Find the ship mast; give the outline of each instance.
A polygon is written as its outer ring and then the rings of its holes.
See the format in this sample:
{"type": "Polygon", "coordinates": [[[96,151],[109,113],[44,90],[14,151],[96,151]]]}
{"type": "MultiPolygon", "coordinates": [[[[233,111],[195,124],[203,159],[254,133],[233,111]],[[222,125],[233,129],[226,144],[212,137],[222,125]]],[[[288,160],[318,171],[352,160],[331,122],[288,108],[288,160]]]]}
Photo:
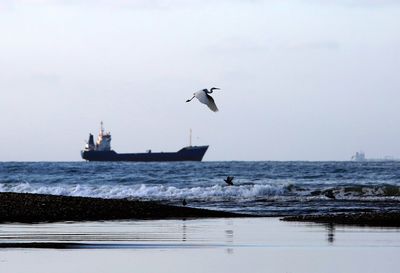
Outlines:
{"type": "Polygon", "coordinates": [[[101,121],[100,135],[103,136],[104,134],[104,132],[103,121],[101,121]]]}
{"type": "Polygon", "coordinates": [[[190,127],[189,141],[189,147],[193,146],[192,145],[192,130],[190,127]]]}

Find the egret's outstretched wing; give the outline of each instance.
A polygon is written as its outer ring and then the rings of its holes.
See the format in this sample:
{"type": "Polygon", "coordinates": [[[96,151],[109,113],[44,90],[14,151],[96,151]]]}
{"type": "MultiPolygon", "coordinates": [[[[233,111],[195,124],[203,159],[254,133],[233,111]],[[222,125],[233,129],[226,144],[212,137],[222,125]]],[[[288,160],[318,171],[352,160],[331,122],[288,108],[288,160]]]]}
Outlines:
{"type": "Polygon", "coordinates": [[[218,109],[213,98],[207,94],[206,95],[208,99],[208,101],[207,105],[213,112],[217,112],[218,110],[218,109]]]}
{"type": "Polygon", "coordinates": [[[202,90],[195,92],[194,95],[201,103],[205,104],[209,103],[208,102],[207,94],[202,90]]]}

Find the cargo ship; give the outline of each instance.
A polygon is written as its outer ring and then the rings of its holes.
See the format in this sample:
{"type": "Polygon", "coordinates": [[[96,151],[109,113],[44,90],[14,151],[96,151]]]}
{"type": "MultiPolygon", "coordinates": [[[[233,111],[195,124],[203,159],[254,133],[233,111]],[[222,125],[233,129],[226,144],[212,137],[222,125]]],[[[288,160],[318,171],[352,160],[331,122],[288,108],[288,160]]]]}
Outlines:
{"type": "Polygon", "coordinates": [[[190,145],[181,149],[176,152],[153,152],[149,150],[143,153],[118,153],[111,149],[111,136],[110,132],[105,132],[103,125],[101,121],[101,128],[96,143],[94,143],[94,138],[92,134],[89,134],[89,139],[85,147],[81,152],[81,156],[84,160],[91,161],[121,161],[142,162],[187,161],[201,161],[203,158],[208,148],[208,145],[200,146],[192,146],[190,141],[190,145]]]}

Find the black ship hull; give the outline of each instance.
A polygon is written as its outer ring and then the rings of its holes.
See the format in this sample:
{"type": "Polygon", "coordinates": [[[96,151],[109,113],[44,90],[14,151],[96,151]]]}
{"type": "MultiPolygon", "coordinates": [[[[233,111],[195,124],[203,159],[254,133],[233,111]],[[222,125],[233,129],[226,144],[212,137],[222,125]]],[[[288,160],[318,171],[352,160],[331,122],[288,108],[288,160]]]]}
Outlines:
{"type": "Polygon", "coordinates": [[[83,159],[90,161],[120,161],[143,162],[158,162],[181,161],[201,161],[209,146],[188,146],[190,147],[185,147],[180,150],[176,152],[156,152],[138,153],[120,154],[112,150],[110,151],[105,151],[87,150],[81,151],[81,155],[83,159]]]}

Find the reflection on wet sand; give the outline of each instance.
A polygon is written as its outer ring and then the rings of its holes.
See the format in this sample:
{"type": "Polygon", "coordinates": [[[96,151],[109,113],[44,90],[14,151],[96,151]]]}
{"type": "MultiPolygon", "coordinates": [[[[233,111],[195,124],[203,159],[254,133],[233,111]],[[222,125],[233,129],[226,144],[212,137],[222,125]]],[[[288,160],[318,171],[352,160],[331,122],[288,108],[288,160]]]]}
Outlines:
{"type": "Polygon", "coordinates": [[[333,244],[335,239],[335,225],[333,224],[327,224],[325,225],[327,232],[327,241],[331,244],[333,244]]]}
{"type": "MultiPolygon", "coordinates": [[[[233,223],[231,220],[227,220],[226,224],[228,227],[225,231],[225,241],[228,246],[234,244],[234,230],[233,223]]],[[[228,247],[227,246],[226,251],[228,254],[232,254],[234,253],[234,249],[232,247],[228,247]]]]}
{"type": "MultiPolygon", "coordinates": [[[[225,230],[226,238],[226,244],[229,246],[229,245],[233,245],[234,241],[234,231],[229,229],[230,230],[225,230]]],[[[233,254],[233,248],[231,247],[228,247],[226,250],[228,254],[233,254]]]]}
{"type": "Polygon", "coordinates": [[[182,242],[186,242],[186,224],[185,220],[186,222],[185,218],[183,221],[182,219],[182,242]]]}

